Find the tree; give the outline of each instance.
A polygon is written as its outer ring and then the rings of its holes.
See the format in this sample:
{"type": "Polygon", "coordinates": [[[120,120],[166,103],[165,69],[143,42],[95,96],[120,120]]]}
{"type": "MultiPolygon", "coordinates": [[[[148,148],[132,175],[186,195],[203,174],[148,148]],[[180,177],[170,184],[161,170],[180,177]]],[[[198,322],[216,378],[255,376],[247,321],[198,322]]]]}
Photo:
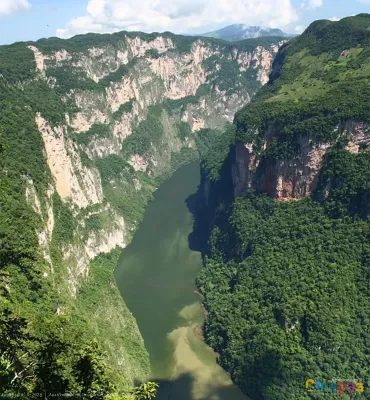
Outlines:
{"type": "Polygon", "coordinates": [[[106,374],[106,366],[103,360],[103,355],[101,349],[96,340],[93,340],[82,349],[78,354],[78,359],[73,368],[73,374],[77,383],[77,391],[80,398],[99,399],[105,398],[108,395],[114,391],[114,387],[109,381],[106,374]]]}
{"type": "Polygon", "coordinates": [[[33,355],[35,340],[28,330],[28,323],[26,319],[13,314],[10,308],[6,308],[0,312],[0,386],[4,394],[11,393],[22,394],[28,393],[30,385],[28,380],[31,375],[32,368],[36,364],[32,356],[33,355]]]}
{"type": "Polygon", "coordinates": [[[153,399],[157,395],[157,391],[159,386],[157,383],[153,382],[146,382],[148,383],[144,383],[139,386],[132,389],[131,392],[132,395],[134,400],[149,399],[153,399]]]}
{"type": "Polygon", "coordinates": [[[40,343],[35,356],[36,356],[37,362],[35,370],[35,375],[36,383],[34,393],[44,393],[45,398],[51,394],[62,394],[69,393],[71,388],[69,379],[66,376],[66,368],[68,364],[64,358],[70,346],[60,335],[58,331],[58,326],[56,330],[49,335],[40,343]]]}

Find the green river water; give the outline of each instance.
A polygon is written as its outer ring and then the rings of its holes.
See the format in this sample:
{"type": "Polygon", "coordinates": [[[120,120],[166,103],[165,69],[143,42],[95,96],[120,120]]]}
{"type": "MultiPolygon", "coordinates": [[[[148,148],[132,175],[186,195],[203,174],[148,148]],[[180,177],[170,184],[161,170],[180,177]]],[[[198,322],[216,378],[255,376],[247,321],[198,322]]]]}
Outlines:
{"type": "Polygon", "coordinates": [[[160,382],[160,392],[158,398],[162,400],[236,400],[248,399],[232,383],[228,375],[216,362],[216,355],[201,339],[200,328],[204,320],[200,297],[194,293],[196,289],[194,281],[201,267],[201,253],[190,250],[188,242],[188,236],[192,230],[193,219],[186,202],[189,196],[195,193],[200,182],[199,163],[194,162],[181,168],[155,192],[153,201],[149,203],[143,221],[129,246],[122,253],[115,274],[116,279],[123,298],[136,319],[150,356],[152,373],[150,379],[160,382]]]}

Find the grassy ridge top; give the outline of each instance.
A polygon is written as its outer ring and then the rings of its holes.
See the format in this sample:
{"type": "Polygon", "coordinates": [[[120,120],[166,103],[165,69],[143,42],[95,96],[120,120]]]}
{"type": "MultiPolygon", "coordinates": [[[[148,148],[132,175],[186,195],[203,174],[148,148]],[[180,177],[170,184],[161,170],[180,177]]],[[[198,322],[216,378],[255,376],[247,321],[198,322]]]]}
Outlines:
{"type": "Polygon", "coordinates": [[[68,39],[64,39],[56,37],[42,38],[37,41],[19,42],[9,45],[0,46],[0,56],[11,49],[18,47],[25,47],[25,45],[35,45],[43,52],[47,53],[64,49],[71,52],[84,52],[93,47],[104,46],[112,46],[120,49],[126,38],[140,38],[148,43],[160,37],[171,39],[175,45],[175,50],[180,51],[190,51],[193,43],[200,40],[211,45],[220,46],[226,49],[237,49],[241,51],[252,51],[258,46],[263,46],[268,47],[272,44],[276,44],[287,39],[282,36],[263,37],[243,40],[231,43],[222,39],[199,36],[187,36],[179,35],[169,32],[157,33],[159,32],[147,33],[136,31],[123,31],[110,34],[106,34],[90,33],[82,35],[77,35],[68,39]]]}
{"type": "MultiPolygon", "coordinates": [[[[62,39],[55,37],[41,39],[36,42],[18,42],[11,45],[0,46],[0,85],[5,83],[15,84],[27,82],[37,77],[34,53],[27,47],[32,45],[38,48],[42,54],[47,56],[63,49],[72,54],[73,58],[83,55],[89,55],[89,49],[107,47],[112,57],[116,57],[117,51],[124,51],[128,50],[127,38],[139,38],[146,42],[150,42],[160,37],[173,40],[174,48],[164,53],[182,53],[191,52],[193,45],[199,40],[212,50],[217,51],[229,59],[234,60],[236,54],[243,52],[254,52],[259,45],[268,49],[286,39],[282,37],[268,37],[253,39],[247,39],[236,43],[232,43],[217,39],[176,35],[169,32],[159,33],[128,32],[124,31],[118,33],[108,34],[99,34],[91,33],[84,35],[78,35],[68,39],[62,39]]],[[[106,79],[101,81],[99,85],[84,75],[78,68],[74,67],[74,74],[70,72],[71,63],[65,63],[61,69],[58,65],[57,77],[72,87],[81,86],[81,89],[89,90],[104,89],[111,80],[116,80],[126,73],[128,69],[134,65],[138,57],[134,57],[129,64],[121,65],[118,70],[106,79]]],[[[157,58],[161,56],[156,49],[146,51],[143,57],[157,58]]],[[[48,76],[55,76],[55,70],[54,66],[48,66],[48,76]]]]}
{"type": "Polygon", "coordinates": [[[271,123],[281,124],[289,133],[291,141],[299,133],[309,134],[315,140],[331,141],[330,133],[336,124],[343,120],[354,119],[370,120],[370,111],[368,105],[370,94],[370,14],[361,14],[357,16],[345,18],[337,22],[324,20],[313,22],[301,36],[293,39],[281,48],[275,60],[269,83],[261,90],[252,103],[237,114],[238,139],[245,142],[256,142],[256,137],[250,133],[257,129],[261,132],[271,123]],[[295,120],[291,121],[291,115],[295,115],[295,120]]]}
{"type": "Polygon", "coordinates": [[[313,97],[327,92],[333,84],[345,81],[366,80],[369,84],[370,70],[370,14],[360,14],[359,16],[345,18],[337,22],[322,20],[312,23],[302,35],[294,39],[282,48],[274,64],[274,70],[269,85],[274,87],[274,93],[271,100],[283,99],[287,100],[297,96],[295,92],[300,89],[303,96],[303,89],[311,88],[307,97],[313,97]],[[287,97],[281,97],[290,90],[287,97]]]}
{"type": "Polygon", "coordinates": [[[335,52],[339,52],[347,48],[355,47],[360,44],[370,46],[370,14],[360,14],[356,16],[344,18],[339,21],[319,20],[312,23],[301,36],[294,38],[289,45],[285,47],[284,51],[289,55],[306,48],[310,50],[312,55],[318,55],[322,53],[335,52]]]}
{"type": "Polygon", "coordinates": [[[159,37],[167,38],[173,40],[176,47],[175,49],[179,51],[190,51],[192,44],[199,40],[209,44],[221,46],[227,48],[236,48],[242,50],[248,50],[252,51],[256,46],[269,46],[274,43],[287,39],[283,36],[263,37],[259,38],[247,39],[232,43],[221,39],[201,36],[187,36],[174,34],[170,32],[166,32],[160,33],[156,32],[152,33],[147,33],[136,31],[122,31],[111,34],[103,34],[91,33],[83,35],[77,35],[69,39],[63,39],[55,37],[41,39],[35,42],[29,42],[45,50],[55,51],[64,48],[71,51],[84,51],[90,47],[102,45],[117,45],[127,38],[134,38],[138,37],[147,42],[152,41],[159,37]]]}

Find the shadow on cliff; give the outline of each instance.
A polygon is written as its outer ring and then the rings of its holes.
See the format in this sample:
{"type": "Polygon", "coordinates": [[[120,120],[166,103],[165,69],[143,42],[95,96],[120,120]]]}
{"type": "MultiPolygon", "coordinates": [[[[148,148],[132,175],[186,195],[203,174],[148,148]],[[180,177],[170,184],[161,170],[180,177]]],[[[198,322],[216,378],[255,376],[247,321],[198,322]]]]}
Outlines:
{"type": "Polygon", "coordinates": [[[194,251],[201,252],[203,249],[207,239],[208,231],[206,228],[206,220],[202,217],[203,201],[201,193],[201,185],[199,185],[197,192],[189,196],[185,201],[189,210],[193,217],[193,228],[192,232],[188,236],[189,248],[194,251]]]}
{"type": "Polygon", "coordinates": [[[224,223],[227,216],[227,211],[234,198],[234,191],[232,179],[232,167],[234,156],[233,145],[230,150],[219,172],[219,179],[213,181],[208,178],[206,171],[201,168],[201,181],[195,193],[189,196],[186,200],[187,207],[193,217],[193,230],[188,237],[189,248],[194,251],[198,251],[204,254],[207,253],[207,244],[212,230],[215,223],[220,224],[224,223]]]}
{"type": "MultiPolygon", "coordinates": [[[[193,400],[195,394],[192,393],[192,389],[194,380],[190,374],[184,374],[174,380],[155,380],[159,385],[158,395],[154,398],[157,400],[193,400]]],[[[240,397],[235,398],[235,387],[231,386],[226,387],[216,388],[206,388],[207,394],[199,399],[204,400],[214,399],[221,400],[240,400],[244,399],[247,400],[249,399],[240,392],[240,397]]]]}

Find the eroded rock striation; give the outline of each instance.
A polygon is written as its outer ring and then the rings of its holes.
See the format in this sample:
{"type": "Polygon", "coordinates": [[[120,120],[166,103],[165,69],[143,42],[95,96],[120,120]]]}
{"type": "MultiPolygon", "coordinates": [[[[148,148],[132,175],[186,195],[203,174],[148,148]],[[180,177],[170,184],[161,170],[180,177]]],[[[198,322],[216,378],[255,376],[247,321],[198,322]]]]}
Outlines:
{"type": "Polygon", "coordinates": [[[346,148],[349,152],[358,153],[360,149],[367,148],[370,143],[370,125],[361,121],[348,121],[332,129],[337,133],[336,140],[329,142],[315,143],[307,137],[301,137],[299,141],[298,157],[278,160],[272,157],[260,157],[260,154],[268,148],[275,137],[279,136],[279,130],[273,126],[269,127],[263,135],[264,142],[261,148],[256,148],[251,144],[236,143],[234,151],[234,161],[232,167],[232,177],[235,196],[241,196],[251,189],[266,193],[277,201],[297,200],[311,195],[316,188],[320,171],[327,151],[333,147],[340,138],[347,137],[348,141],[346,148]]]}

